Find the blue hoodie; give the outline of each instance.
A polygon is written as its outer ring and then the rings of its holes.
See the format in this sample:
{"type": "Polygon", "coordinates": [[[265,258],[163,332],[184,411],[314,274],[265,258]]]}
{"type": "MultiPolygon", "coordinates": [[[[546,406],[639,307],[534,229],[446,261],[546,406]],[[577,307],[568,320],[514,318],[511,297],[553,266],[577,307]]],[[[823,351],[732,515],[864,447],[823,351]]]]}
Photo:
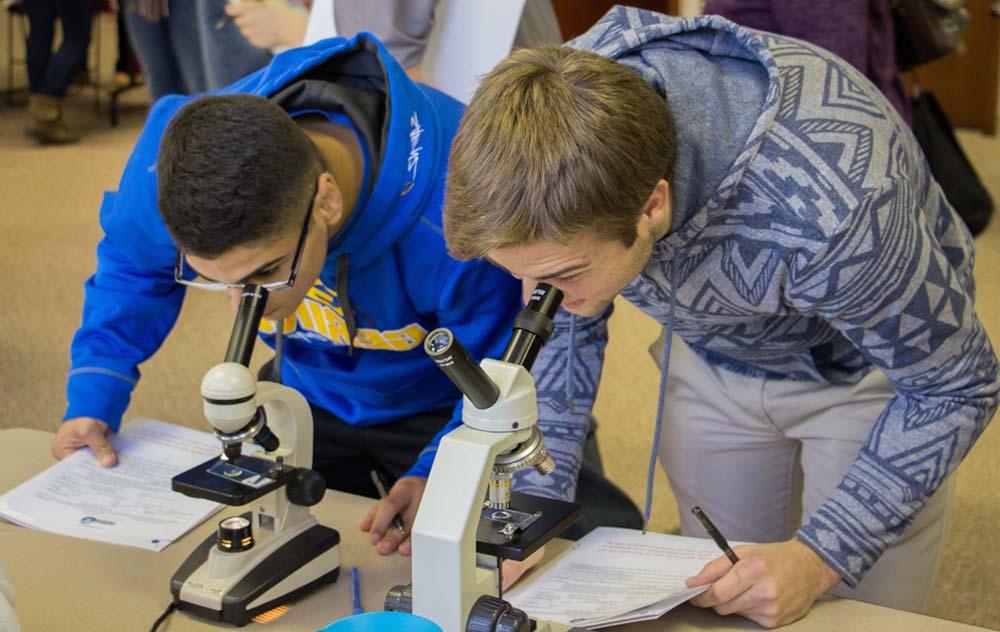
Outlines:
{"type": "MultiPolygon", "coordinates": [[[[295,314],[283,322],[282,381],[348,424],[360,426],[383,424],[428,411],[453,407],[452,428],[459,417],[460,393],[422,351],[425,333],[439,326],[450,327],[475,358],[500,356],[520,303],[519,284],[486,262],[457,262],[447,255],[440,222],[446,159],[463,108],[457,101],[431,88],[413,83],[374,37],[362,33],[351,40],[331,39],[278,55],[271,64],[219,93],[248,93],[272,99],[293,115],[318,112],[354,128],[364,149],[366,174],[361,196],[346,226],[330,240],[325,267],[295,314]]],[[[155,165],[161,137],[170,120],[192,97],[171,96],[157,102],[127,164],[117,192],[106,193],[99,216],[105,234],[98,247],[98,270],[86,283],[83,321],[72,342],[66,418],[93,416],[117,429],[139,375],[138,365],[153,354],[173,327],[186,290],[172,279],[176,249],[157,210],[155,165]]],[[[423,452],[408,474],[427,476],[439,436],[423,452]]],[[[277,324],[264,321],[261,337],[273,346],[277,324]]]]}
{"type": "MultiPolygon", "coordinates": [[[[570,46],[599,53],[635,71],[668,100],[676,124],[678,157],[672,180],[674,218],[668,235],[655,244],[645,269],[620,295],[666,327],[667,343],[661,365],[665,381],[672,333],[709,363],[744,375],[834,384],[854,384],[875,367],[885,373],[896,390],[851,469],[833,493],[796,533],[853,587],[900,534],[973,446],[998,407],[998,360],[974,309],[971,237],[931,176],[916,139],[885,98],[856,70],[824,50],[793,39],[743,29],[722,18],[705,16],[684,20],[618,6],[570,46]]],[[[560,467],[547,479],[529,472],[519,477],[524,491],[571,498],[607,341],[606,316],[561,322],[533,368],[539,390],[540,425],[560,467]]],[[[654,437],[648,491],[659,443],[654,437]]]]}

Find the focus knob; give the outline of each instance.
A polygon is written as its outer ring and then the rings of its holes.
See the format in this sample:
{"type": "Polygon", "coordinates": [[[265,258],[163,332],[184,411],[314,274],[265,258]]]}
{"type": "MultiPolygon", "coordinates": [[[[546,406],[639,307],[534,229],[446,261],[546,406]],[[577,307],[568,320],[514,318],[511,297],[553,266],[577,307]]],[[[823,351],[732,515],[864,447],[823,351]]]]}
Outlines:
{"type": "Polygon", "coordinates": [[[531,622],[526,613],[513,607],[507,602],[496,597],[485,595],[478,599],[470,611],[465,632],[531,632],[531,622]]]}
{"type": "Polygon", "coordinates": [[[392,587],[388,592],[384,604],[385,611],[395,612],[412,613],[412,584],[403,584],[392,587]]]}
{"type": "Polygon", "coordinates": [[[325,480],[320,474],[313,470],[299,467],[291,476],[286,488],[287,497],[292,504],[303,506],[313,506],[319,503],[325,494],[326,486],[325,480]]]}

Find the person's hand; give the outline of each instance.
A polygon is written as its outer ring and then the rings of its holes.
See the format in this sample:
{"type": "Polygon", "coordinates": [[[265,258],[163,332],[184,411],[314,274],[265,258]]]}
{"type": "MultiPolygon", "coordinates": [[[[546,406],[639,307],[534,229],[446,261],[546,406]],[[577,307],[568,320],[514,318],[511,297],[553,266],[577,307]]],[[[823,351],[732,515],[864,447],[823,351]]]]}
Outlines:
{"type": "Polygon", "coordinates": [[[116,465],[118,461],[116,452],[107,439],[109,428],[105,422],[94,418],[86,417],[79,417],[64,421],[57,432],[51,446],[51,453],[55,458],[60,460],[80,449],[86,447],[90,447],[101,467],[110,467],[116,465]]]}
{"type": "Polygon", "coordinates": [[[292,7],[283,0],[271,0],[253,1],[245,0],[240,2],[231,2],[226,4],[225,9],[226,14],[233,18],[235,24],[247,41],[256,48],[269,49],[280,47],[297,47],[303,44],[307,27],[308,15],[292,7]]]}
{"type": "Polygon", "coordinates": [[[739,614],[769,628],[785,625],[805,616],[817,598],[841,580],[840,576],[803,542],[793,538],[789,541],[769,544],[736,546],[732,548],[741,560],[734,565],[724,556],[709,562],[699,574],[687,580],[687,587],[714,584],[708,590],[690,601],[696,606],[714,609],[720,615],[739,614]]]}
{"type": "Polygon", "coordinates": [[[543,546],[523,561],[505,560],[502,563],[502,588],[505,592],[510,588],[529,570],[538,564],[544,556],[545,551],[545,547],[543,546]]]}
{"type": "Polygon", "coordinates": [[[411,554],[412,543],[410,536],[417,511],[428,480],[422,477],[408,476],[399,479],[388,492],[387,496],[374,506],[358,523],[360,530],[371,533],[371,541],[380,555],[388,555],[397,550],[406,557],[411,554]],[[398,515],[402,518],[404,529],[404,534],[392,525],[393,518],[398,515]]]}

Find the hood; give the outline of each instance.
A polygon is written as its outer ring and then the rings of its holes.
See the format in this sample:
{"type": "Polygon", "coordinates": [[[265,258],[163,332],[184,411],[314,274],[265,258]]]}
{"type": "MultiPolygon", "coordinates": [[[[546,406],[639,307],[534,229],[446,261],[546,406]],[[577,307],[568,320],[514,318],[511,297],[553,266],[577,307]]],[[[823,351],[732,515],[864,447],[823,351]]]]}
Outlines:
{"type": "Polygon", "coordinates": [[[671,233],[677,241],[691,222],[699,221],[699,213],[718,206],[731,195],[747,164],[757,152],[762,137],[774,118],[778,81],[777,66],[764,44],[754,33],[718,16],[701,16],[683,19],[617,5],[586,33],[568,43],[571,47],[591,51],[616,61],[636,72],[666,98],[674,118],[678,151],[671,187],[673,192],[674,217],[671,233]]]}
{"type": "Polygon", "coordinates": [[[354,211],[346,226],[330,241],[328,259],[350,254],[351,266],[362,266],[376,258],[395,243],[419,220],[427,196],[431,195],[447,145],[440,134],[435,111],[424,87],[413,83],[380,42],[369,33],[360,33],[351,39],[336,38],[323,40],[311,46],[290,50],[276,56],[267,67],[226,88],[222,92],[250,93],[270,98],[288,112],[319,111],[340,112],[348,117],[363,140],[366,156],[365,189],[359,198],[362,202],[354,211]]]}

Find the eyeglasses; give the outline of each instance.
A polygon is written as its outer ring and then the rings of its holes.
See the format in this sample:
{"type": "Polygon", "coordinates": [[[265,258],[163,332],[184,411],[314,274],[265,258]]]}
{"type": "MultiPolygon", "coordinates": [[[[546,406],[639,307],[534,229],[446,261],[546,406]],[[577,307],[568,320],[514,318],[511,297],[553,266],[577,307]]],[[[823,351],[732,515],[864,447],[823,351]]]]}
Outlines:
{"type": "MultiPolygon", "coordinates": [[[[287,280],[257,284],[256,285],[271,292],[281,291],[292,287],[295,281],[303,251],[312,213],[312,205],[318,191],[318,184],[316,189],[310,197],[296,247],[292,258],[290,274],[287,280]]],[[[207,280],[192,269],[191,270],[195,275],[193,279],[188,279],[188,269],[185,265],[185,253],[178,248],[174,271],[174,280],[178,283],[195,288],[212,291],[223,291],[233,289],[241,290],[248,284],[244,283],[226,283],[207,280]]]]}

